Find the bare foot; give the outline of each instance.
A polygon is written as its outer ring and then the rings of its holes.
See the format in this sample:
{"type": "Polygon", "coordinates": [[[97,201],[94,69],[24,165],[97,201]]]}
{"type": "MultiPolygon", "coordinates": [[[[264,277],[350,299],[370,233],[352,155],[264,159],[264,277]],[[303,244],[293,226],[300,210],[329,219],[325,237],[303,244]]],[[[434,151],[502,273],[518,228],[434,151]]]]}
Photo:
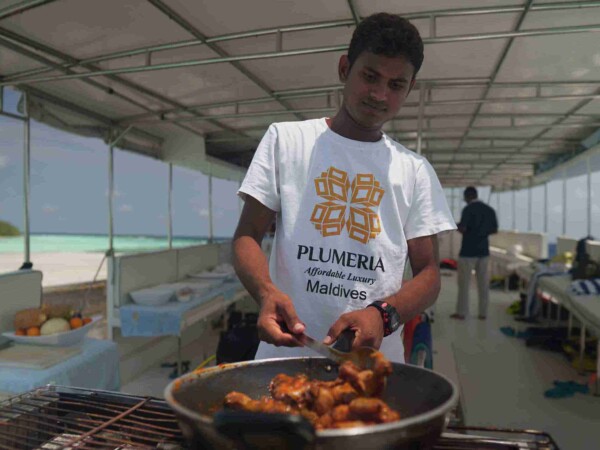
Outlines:
{"type": "Polygon", "coordinates": [[[465,318],[465,316],[463,315],[457,314],[459,313],[455,313],[451,315],[450,318],[460,320],[464,320],[465,318]]]}

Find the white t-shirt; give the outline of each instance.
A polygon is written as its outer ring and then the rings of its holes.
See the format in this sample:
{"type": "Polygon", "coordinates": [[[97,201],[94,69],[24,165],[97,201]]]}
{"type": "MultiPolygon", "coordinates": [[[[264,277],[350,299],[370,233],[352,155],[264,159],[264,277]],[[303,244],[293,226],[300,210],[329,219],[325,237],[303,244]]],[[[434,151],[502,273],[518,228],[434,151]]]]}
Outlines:
{"type": "MultiPolygon", "coordinates": [[[[433,169],[426,159],[410,151],[385,135],[377,142],[362,142],[348,139],[331,131],[324,119],[272,124],[259,145],[239,192],[240,196],[250,195],[270,209],[277,212],[276,234],[270,259],[270,275],[277,287],[291,297],[299,317],[307,326],[307,334],[322,340],[330,327],[342,313],[364,308],[373,301],[392,295],[400,289],[407,255],[407,240],[438,233],[456,228],[441,186],[433,169]]],[[[277,347],[261,342],[255,359],[295,356],[316,356],[309,348],[277,347]]],[[[404,362],[402,340],[399,330],[383,339],[381,350],[391,361],[404,362]]]]}

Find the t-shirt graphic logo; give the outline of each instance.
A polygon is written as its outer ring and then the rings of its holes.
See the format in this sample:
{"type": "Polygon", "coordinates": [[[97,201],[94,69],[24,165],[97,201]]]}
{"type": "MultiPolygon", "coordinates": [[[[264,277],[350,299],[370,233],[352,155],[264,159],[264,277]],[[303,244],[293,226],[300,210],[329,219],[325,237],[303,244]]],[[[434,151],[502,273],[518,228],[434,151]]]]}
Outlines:
{"type": "Polygon", "coordinates": [[[316,204],[312,212],[311,221],[324,237],[336,235],[340,235],[345,226],[350,238],[366,244],[371,239],[375,238],[381,231],[381,225],[379,216],[373,209],[379,206],[385,191],[380,187],[380,183],[374,179],[373,174],[357,174],[350,184],[348,173],[332,166],[326,172],[322,172],[320,177],[315,178],[316,195],[328,201],[316,204]]]}

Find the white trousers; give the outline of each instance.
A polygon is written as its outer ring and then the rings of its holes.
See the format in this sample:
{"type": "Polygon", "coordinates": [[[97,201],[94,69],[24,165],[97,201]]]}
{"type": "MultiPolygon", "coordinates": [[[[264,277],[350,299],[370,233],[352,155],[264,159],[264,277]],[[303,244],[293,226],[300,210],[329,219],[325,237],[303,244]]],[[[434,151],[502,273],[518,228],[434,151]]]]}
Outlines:
{"type": "Polygon", "coordinates": [[[456,313],[464,316],[468,315],[469,309],[469,289],[472,271],[475,270],[476,274],[479,303],[479,316],[487,316],[487,312],[489,300],[489,257],[459,257],[458,264],[458,297],[456,313]]]}

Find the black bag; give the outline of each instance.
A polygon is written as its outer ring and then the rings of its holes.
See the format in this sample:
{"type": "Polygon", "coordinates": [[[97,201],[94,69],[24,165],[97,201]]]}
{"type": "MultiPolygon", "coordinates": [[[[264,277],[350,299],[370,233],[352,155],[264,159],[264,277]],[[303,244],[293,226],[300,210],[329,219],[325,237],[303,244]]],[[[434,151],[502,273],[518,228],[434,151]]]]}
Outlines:
{"type": "Polygon", "coordinates": [[[600,277],[600,264],[590,259],[590,257],[586,250],[586,242],[593,239],[591,236],[581,239],[577,242],[575,259],[571,270],[572,280],[591,279],[600,277]]]}
{"type": "Polygon", "coordinates": [[[256,323],[257,315],[252,313],[247,313],[243,321],[240,313],[235,311],[230,314],[228,322],[228,330],[221,332],[216,355],[216,360],[217,364],[238,362],[244,361],[253,360],[258,349],[259,341],[256,323]]]}

